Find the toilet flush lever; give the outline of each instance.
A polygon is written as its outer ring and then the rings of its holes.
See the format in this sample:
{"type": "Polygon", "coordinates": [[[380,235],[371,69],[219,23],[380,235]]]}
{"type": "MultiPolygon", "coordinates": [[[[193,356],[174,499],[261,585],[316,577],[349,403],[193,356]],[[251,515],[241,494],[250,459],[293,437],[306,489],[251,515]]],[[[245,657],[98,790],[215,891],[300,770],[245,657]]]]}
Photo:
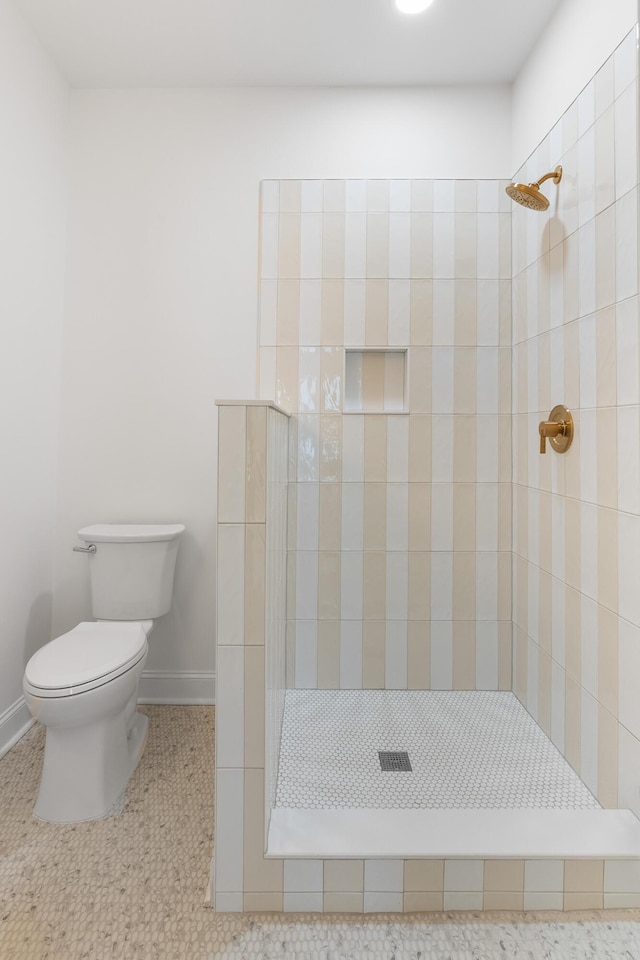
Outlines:
{"type": "Polygon", "coordinates": [[[75,546],[72,548],[74,552],[79,552],[91,554],[95,554],[97,550],[96,544],[90,544],[86,547],[75,546]]]}

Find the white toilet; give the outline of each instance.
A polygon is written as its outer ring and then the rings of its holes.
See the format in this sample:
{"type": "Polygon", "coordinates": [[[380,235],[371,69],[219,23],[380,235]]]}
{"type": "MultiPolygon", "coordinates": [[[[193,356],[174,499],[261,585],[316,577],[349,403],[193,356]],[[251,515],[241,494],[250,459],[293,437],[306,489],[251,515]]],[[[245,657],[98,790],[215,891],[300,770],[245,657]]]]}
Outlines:
{"type": "Polygon", "coordinates": [[[32,656],[26,667],[23,683],[25,699],[32,716],[47,727],[42,778],[34,812],[40,819],[58,822],[74,822],[109,816],[145,750],[148,719],[136,711],[138,685],[148,650],[147,639],[153,627],[153,621],[170,610],[179,537],[185,529],[182,524],[100,524],[81,529],[78,535],[88,546],[76,549],[89,554],[93,622],[82,622],[72,630],[46,644],[32,656]]]}

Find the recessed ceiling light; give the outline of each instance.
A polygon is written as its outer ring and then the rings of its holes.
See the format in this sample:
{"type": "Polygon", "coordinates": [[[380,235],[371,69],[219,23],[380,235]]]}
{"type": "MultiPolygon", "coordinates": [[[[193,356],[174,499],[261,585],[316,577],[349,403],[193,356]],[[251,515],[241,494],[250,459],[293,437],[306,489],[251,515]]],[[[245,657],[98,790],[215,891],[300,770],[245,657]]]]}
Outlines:
{"type": "Polygon", "coordinates": [[[406,14],[417,14],[422,12],[428,8],[432,4],[433,0],[395,0],[395,3],[398,10],[406,14]]]}

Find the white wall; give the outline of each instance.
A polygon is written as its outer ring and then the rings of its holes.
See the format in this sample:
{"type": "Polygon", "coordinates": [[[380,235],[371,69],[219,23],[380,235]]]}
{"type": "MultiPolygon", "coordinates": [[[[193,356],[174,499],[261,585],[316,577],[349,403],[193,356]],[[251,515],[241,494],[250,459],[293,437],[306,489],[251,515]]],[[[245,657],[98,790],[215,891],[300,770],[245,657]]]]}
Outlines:
{"type": "Polygon", "coordinates": [[[67,204],[67,168],[66,145],[68,94],[67,87],[13,7],[0,0],[0,317],[2,336],[0,353],[0,521],[2,532],[0,543],[0,753],[29,719],[22,700],[22,678],[28,657],[51,636],[52,555],[58,413],[60,346],[65,260],[65,239],[67,204]]]}
{"type": "Polygon", "coordinates": [[[638,20],[638,0],[564,0],[537,43],[514,83],[512,101],[513,173],[519,168],[638,20]]]}
{"type": "Polygon", "coordinates": [[[72,97],[72,154],[68,289],[64,336],[54,630],[68,629],[90,613],[85,558],[71,552],[77,528],[89,522],[130,519],[183,521],[187,527],[178,562],[174,608],[153,633],[147,668],[174,676],[142,687],[143,695],[188,696],[206,688],[208,673],[214,669],[216,469],[216,398],[253,398],[256,392],[255,359],[257,316],[258,186],[264,178],[367,177],[493,177],[510,175],[509,89],[503,87],[468,90],[324,90],[76,91],[72,97]]]}

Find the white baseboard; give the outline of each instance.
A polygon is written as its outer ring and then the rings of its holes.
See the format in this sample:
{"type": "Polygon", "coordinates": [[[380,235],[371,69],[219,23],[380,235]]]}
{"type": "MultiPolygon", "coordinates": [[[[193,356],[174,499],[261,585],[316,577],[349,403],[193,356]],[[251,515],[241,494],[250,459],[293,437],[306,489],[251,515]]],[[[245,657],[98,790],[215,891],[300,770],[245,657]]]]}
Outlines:
{"type": "Polygon", "coordinates": [[[140,682],[139,689],[138,702],[152,704],[215,704],[215,671],[170,671],[148,670],[143,672],[140,682]]]}
{"type": "Polygon", "coordinates": [[[12,748],[30,728],[35,721],[31,716],[23,696],[22,696],[0,715],[0,758],[12,748]]]}

